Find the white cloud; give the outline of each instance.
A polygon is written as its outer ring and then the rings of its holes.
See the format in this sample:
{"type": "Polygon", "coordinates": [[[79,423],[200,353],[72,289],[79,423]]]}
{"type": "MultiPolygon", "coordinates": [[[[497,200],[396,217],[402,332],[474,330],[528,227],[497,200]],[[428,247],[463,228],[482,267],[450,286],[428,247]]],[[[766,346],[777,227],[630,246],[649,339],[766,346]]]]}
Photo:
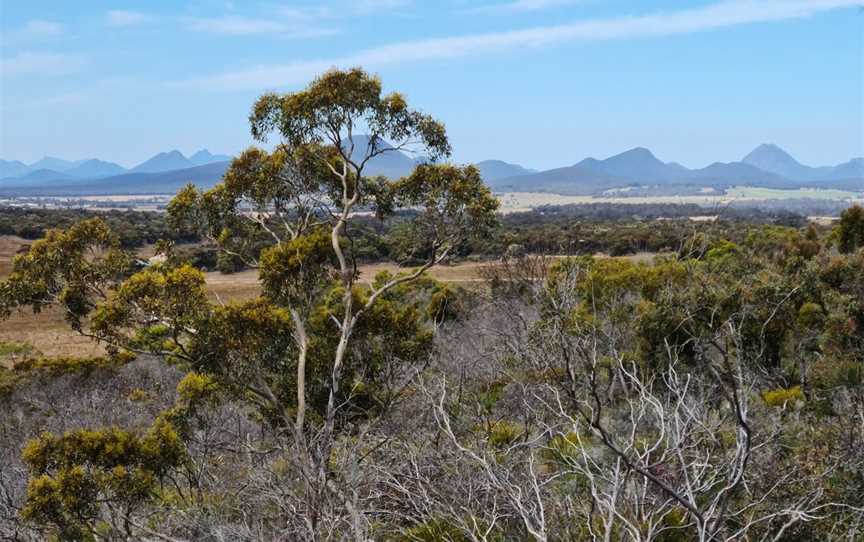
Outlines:
{"type": "Polygon", "coordinates": [[[0,34],[0,41],[7,45],[38,41],[61,36],[65,33],[65,28],[62,24],[51,21],[37,19],[29,21],[21,27],[5,31],[0,34]]]}
{"type": "Polygon", "coordinates": [[[573,4],[582,2],[579,0],[514,0],[508,2],[484,5],[470,8],[463,11],[464,13],[475,14],[487,13],[490,14],[507,14],[522,13],[573,4]]]}
{"type": "Polygon", "coordinates": [[[62,53],[42,52],[21,52],[12,57],[0,60],[0,74],[7,76],[31,75],[38,76],[52,76],[63,75],[79,71],[87,61],[81,56],[62,53]]]}
{"type": "Polygon", "coordinates": [[[73,92],[71,93],[64,93],[22,101],[17,101],[14,105],[4,104],[0,106],[0,110],[5,111],[17,111],[36,109],[43,109],[69,105],[86,102],[90,98],[87,93],[79,92],[73,92]]]}
{"type": "Polygon", "coordinates": [[[228,16],[230,17],[192,19],[188,20],[188,26],[191,30],[216,34],[236,36],[263,34],[269,34],[292,38],[315,37],[335,34],[336,30],[325,28],[316,28],[278,20],[228,16]]]}
{"type": "Polygon", "coordinates": [[[333,17],[336,13],[331,8],[326,6],[306,7],[292,7],[280,6],[274,11],[280,16],[286,19],[294,21],[305,21],[316,20],[333,17]]]}
{"type": "Polygon", "coordinates": [[[412,0],[357,0],[351,4],[354,12],[364,14],[378,14],[383,11],[405,8],[412,4],[412,0]]]}
{"type": "Polygon", "coordinates": [[[105,20],[107,25],[113,27],[125,27],[138,25],[147,22],[151,18],[144,13],[124,10],[111,10],[106,13],[105,20]]]}
{"type": "Polygon", "coordinates": [[[48,37],[61,35],[65,29],[62,24],[50,21],[42,20],[31,20],[21,30],[22,34],[32,37],[48,37]]]}
{"type": "Polygon", "coordinates": [[[373,68],[396,64],[474,56],[527,48],[536,48],[570,42],[655,37],[691,33],[745,24],[778,21],[812,16],[830,9],[858,6],[862,0],[727,0],[697,8],[648,15],[601,19],[589,19],[565,24],[530,28],[521,30],[404,42],[363,50],[346,57],[295,62],[283,65],[263,66],[171,83],[174,87],[200,88],[214,90],[235,90],[273,88],[305,82],[314,75],[331,67],[360,65],[373,68]]]}

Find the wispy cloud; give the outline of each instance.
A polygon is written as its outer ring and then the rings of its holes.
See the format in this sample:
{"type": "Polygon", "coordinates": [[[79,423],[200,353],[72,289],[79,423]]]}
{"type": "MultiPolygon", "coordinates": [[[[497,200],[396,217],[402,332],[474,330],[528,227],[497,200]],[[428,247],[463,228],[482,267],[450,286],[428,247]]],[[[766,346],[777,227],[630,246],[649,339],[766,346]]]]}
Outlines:
{"type": "Polygon", "coordinates": [[[352,7],[354,12],[362,14],[379,14],[384,11],[400,9],[405,8],[413,4],[412,0],[358,0],[352,3],[352,7]]]}
{"type": "Polygon", "coordinates": [[[292,21],[306,21],[319,20],[333,17],[338,13],[328,6],[305,7],[279,6],[274,9],[274,13],[283,18],[292,21]]]}
{"type": "Polygon", "coordinates": [[[44,37],[57,36],[63,34],[64,28],[62,24],[45,20],[30,20],[21,30],[21,32],[29,36],[38,37],[44,37]]]}
{"type": "Polygon", "coordinates": [[[353,55],[337,58],[302,61],[280,65],[262,66],[170,83],[173,87],[230,91],[252,89],[273,88],[302,83],[314,75],[331,67],[361,65],[372,69],[389,65],[499,53],[519,49],[545,47],[569,42],[656,37],[699,32],[745,24],[779,21],[812,16],[827,10],[860,5],[861,0],[726,0],[698,8],[631,17],[582,20],[565,24],[530,28],[521,30],[402,42],[360,51],[353,55]]]}
{"type": "Polygon", "coordinates": [[[29,21],[19,28],[14,28],[3,32],[0,36],[0,42],[9,45],[29,42],[40,41],[61,36],[65,33],[65,28],[61,23],[46,20],[37,19],[29,21]]]}
{"type": "Polygon", "coordinates": [[[257,18],[249,18],[232,16],[217,18],[188,19],[188,28],[194,31],[233,36],[268,34],[291,38],[315,37],[334,34],[339,32],[333,29],[311,27],[287,21],[257,18]]]}
{"type": "Polygon", "coordinates": [[[48,52],[20,52],[14,56],[0,60],[0,73],[4,76],[19,76],[23,75],[40,76],[53,76],[70,74],[79,71],[86,63],[86,59],[78,55],[48,52]]]}
{"type": "Polygon", "coordinates": [[[0,107],[0,111],[14,111],[19,112],[25,110],[53,108],[53,107],[64,106],[87,102],[91,98],[87,93],[81,92],[73,92],[71,93],[63,93],[45,97],[15,102],[14,106],[5,104],[0,107]]]}
{"type": "Polygon", "coordinates": [[[469,8],[462,11],[465,13],[472,14],[509,14],[522,13],[575,4],[583,2],[585,0],[514,0],[507,2],[483,5],[469,8]]]}
{"type": "Polygon", "coordinates": [[[126,27],[133,26],[145,23],[151,20],[152,18],[146,14],[140,12],[123,10],[111,10],[106,13],[105,17],[105,21],[108,26],[115,27],[126,27]]]}

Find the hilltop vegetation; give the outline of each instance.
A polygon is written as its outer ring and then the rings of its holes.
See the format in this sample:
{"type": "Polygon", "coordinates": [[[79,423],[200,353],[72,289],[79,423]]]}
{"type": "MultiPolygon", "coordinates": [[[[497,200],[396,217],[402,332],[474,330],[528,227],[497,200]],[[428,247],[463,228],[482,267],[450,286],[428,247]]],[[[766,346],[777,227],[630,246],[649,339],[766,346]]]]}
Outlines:
{"type": "MultiPolygon", "coordinates": [[[[220,183],[205,192],[189,185],[172,200],[167,219],[173,233],[209,243],[224,257],[259,271],[260,296],[233,302],[208,297],[203,274],[180,256],[170,239],[157,243],[164,261],[136,270],[133,256],[107,221],[94,216],[48,232],[14,262],[13,273],[0,283],[0,315],[59,307],[71,328],[106,345],[106,357],[51,358],[17,343],[0,350],[16,357],[11,369],[0,369],[0,462],[0,533],[12,540],[277,540],[492,541],[859,540],[864,527],[864,210],[852,206],[832,230],[766,216],[752,223],[712,222],[695,229],[689,221],[646,222],[606,217],[604,240],[672,245],[651,263],[589,256],[554,258],[524,254],[553,239],[584,239],[599,229],[567,209],[501,230],[494,200],[476,168],[423,163],[399,181],[365,174],[364,163],[405,141],[420,142],[430,160],[450,154],[446,131],[435,119],[411,109],[401,94],[382,94],[380,81],[360,70],[327,72],[298,93],[264,95],[255,103],[250,120],[256,139],[278,138],[273,152],[251,147],[234,160],[220,183]],[[423,271],[492,242],[505,257],[484,267],[483,282],[470,289],[432,280],[423,271]],[[402,273],[382,272],[369,283],[360,282],[357,264],[384,231],[389,250],[417,266],[402,273]],[[361,123],[372,131],[360,160],[351,151],[351,128],[361,123]],[[362,206],[376,215],[361,219],[354,211],[362,206]]],[[[602,206],[588,210],[594,219],[614,212],[602,206]]]]}

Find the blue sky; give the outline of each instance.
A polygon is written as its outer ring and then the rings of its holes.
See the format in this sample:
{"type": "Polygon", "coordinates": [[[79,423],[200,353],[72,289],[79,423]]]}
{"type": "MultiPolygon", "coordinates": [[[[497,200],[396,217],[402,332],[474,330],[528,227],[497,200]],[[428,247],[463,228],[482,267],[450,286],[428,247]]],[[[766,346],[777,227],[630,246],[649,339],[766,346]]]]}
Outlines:
{"type": "Polygon", "coordinates": [[[833,164],[864,154],[864,0],[438,0],[225,1],[221,0],[78,1],[0,0],[0,158],[30,161],[49,155],[70,159],[97,157],[131,166],[162,150],[178,149],[188,154],[204,146],[214,152],[234,153],[251,144],[246,117],[252,103],[263,91],[300,89],[314,75],[330,67],[360,65],[380,75],[387,89],[405,92],[411,104],[445,121],[458,162],[498,158],[541,169],[569,165],[587,156],[604,157],[639,145],[651,148],[661,159],[701,167],[712,161],[735,161],[761,142],[775,142],[809,165],[833,164]]]}

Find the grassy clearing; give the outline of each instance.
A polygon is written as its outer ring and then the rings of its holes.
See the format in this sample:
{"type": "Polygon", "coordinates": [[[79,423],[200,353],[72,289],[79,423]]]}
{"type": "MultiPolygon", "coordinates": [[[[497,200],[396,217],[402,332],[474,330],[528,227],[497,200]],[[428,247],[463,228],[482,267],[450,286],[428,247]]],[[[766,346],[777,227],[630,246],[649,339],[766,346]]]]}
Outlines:
{"type": "MultiPolygon", "coordinates": [[[[38,314],[27,311],[17,312],[8,319],[0,322],[0,364],[7,365],[12,356],[3,354],[3,348],[14,349],[19,347],[11,345],[26,345],[46,356],[59,357],[92,357],[105,355],[104,347],[90,339],[79,335],[68,328],[61,311],[50,308],[38,314]]],[[[207,272],[205,277],[214,302],[242,301],[257,297],[260,293],[257,270],[249,270],[233,274],[222,274],[218,272],[207,272]]],[[[478,262],[461,262],[456,264],[435,266],[427,273],[435,279],[446,282],[460,283],[467,286],[481,282],[481,269],[488,263],[478,262]]],[[[0,236],[0,280],[11,271],[11,259],[22,244],[28,244],[26,240],[9,236],[0,236]]],[[[360,282],[370,283],[376,274],[382,271],[394,273],[411,272],[411,268],[401,268],[391,263],[379,263],[360,266],[360,282]]],[[[644,253],[627,257],[639,261],[650,261],[655,255],[644,253]]],[[[144,256],[152,254],[152,248],[144,247],[144,256]]]]}
{"type": "Polygon", "coordinates": [[[791,190],[749,187],[735,187],[727,190],[727,195],[734,198],[753,199],[785,200],[792,199],[835,200],[843,200],[861,198],[862,194],[849,191],[830,189],[803,188],[791,190]]]}
{"type": "Polygon", "coordinates": [[[0,278],[1,278],[11,273],[12,268],[11,264],[16,252],[23,246],[33,242],[16,236],[2,235],[0,238],[0,278]]]}

